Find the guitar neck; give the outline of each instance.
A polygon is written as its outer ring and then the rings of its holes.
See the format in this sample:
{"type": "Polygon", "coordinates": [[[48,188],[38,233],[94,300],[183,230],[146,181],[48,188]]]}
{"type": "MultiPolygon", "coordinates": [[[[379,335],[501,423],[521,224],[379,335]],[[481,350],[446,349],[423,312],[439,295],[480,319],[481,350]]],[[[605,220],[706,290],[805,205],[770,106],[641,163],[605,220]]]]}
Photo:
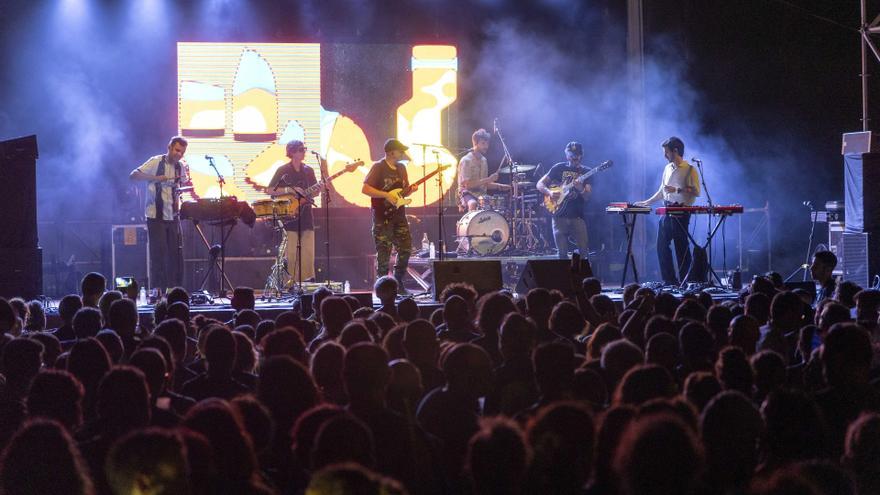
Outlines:
{"type": "Polygon", "coordinates": [[[344,169],[326,178],[319,181],[315,184],[304,190],[307,196],[309,196],[317,191],[327,183],[331,182],[348,171],[344,169]]]}

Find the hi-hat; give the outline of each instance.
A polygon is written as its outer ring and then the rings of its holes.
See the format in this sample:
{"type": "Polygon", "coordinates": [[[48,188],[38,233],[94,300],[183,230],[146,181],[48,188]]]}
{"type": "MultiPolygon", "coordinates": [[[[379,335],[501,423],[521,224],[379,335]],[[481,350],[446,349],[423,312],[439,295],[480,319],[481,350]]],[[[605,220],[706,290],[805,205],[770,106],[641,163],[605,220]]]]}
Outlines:
{"type": "Polygon", "coordinates": [[[502,167],[498,170],[498,174],[507,174],[525,172],[533,171],[538,166],[530,164],[514,164],[513,170],[510,166],[502,167]]]}

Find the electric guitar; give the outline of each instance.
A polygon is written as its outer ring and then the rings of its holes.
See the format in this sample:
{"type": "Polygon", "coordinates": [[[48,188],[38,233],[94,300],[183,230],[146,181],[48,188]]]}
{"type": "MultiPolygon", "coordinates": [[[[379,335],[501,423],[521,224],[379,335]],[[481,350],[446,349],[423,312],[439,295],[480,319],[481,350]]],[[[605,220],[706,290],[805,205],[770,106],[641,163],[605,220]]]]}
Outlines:
{"type": "MultiPolygon", "coordinates": [[[[326,178],[321,180],[309,187],[303,190],[303,197],[310,198],[327,184],[331,182],[338,177],[346,173],[352,172],[365,163],[361,160],[358,161],[346,164],[342,170],[326,178]]],[[[289,212],[289,216],[295,218],[298,216],[299,206],[304,199],[295,193],[289,194],[275,195],[274,199],[290,200],[289,212]]]]}
{"type": "Polygon", "coordinates": [[[545,195],[544,204],[546,208],[551,214],[555,214],[561,209],[579,193],[575,186],[582,187],[587,179],[599,172],[610,168],[613,164],[612,160],[608,160],[575,178],[568,183],[560,186],[549,187],[548,189],[551,193],[560,192],[560,196],[558,200],[553,200],[552,195],[545,195]]]}
{"type": "Polygon", "coordinates": [[[435,170],[420,179],[414,183],[405,188],[398,188],[387,191],[391,197],[385,199],[387,213],[392,213],[397,209],[403,206],[409,205],[414,200],[407,198],[414,188],[420,185],[428,180],[438,173],[452,166],[447,164],[438,166],[435,170]]]}

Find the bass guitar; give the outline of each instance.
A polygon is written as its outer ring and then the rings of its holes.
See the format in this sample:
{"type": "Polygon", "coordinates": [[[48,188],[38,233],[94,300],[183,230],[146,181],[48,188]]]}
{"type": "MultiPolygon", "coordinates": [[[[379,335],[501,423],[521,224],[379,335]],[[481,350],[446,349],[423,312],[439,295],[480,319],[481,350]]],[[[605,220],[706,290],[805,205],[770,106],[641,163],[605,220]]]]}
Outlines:
{"type": "MultiPolygon", "coordinates": [[[[313,185],[303,190],[303,197],[310,198],[314,195],[327,184],[342,175],[353,171],[365,163],[361,160],[346,164],[342,170],[326,178],[319,181],[313,185]]],[[[297,194],[283,194],[274,196],[275,199],[287,200],[290,201],[289,212],[289,216],[295,218],[298,216],[300,203],[305,200],[297,194]]]]}
{"type": "Polygon", "coordinates": [[[555,214],[561,209],[579,193],[577,189],[582,188],[586,180],[596,174],[609,168],[613,165],[613,161],[609,160],[603,162],[599,165],[573,179],[569,183],[562,185],[547,188],[551,193],[560,192],[559,199],[554,200],[552,195],[546,195],[544,199],[544,204],[546,208],[551,214],[555,214]]]}
{"type": "Polygon", "coordinates": [[[406,196],[409,196],[414,188],[420,185],[428,180],[438,173],[451,167],[451,165],[439,165],[435,170],[420,179],[414,183],[405,188],[398,188],[388,191],[390,197],[385,199],[386,203],[386,208],[389,214],[390,213],[403,206],[409,205],[413,201],[406,196]]]}

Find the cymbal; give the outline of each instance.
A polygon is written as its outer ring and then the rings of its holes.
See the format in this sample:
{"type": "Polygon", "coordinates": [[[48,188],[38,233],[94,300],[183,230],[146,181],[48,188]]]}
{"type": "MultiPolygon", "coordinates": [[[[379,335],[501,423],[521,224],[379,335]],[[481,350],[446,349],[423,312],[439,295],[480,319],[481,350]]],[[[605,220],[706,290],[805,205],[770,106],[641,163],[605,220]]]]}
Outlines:
{"type": "MultiPolygon", "coordinates": [[[[537,168],[537,165],[527,164],[515,164],[515,170],[517,173],[521,172],[525,172],[532,171],[537,168]]],[[[510,166],[502,167],[498,170],[498,174],[509,174],[513,173],[510,166]]]]}

